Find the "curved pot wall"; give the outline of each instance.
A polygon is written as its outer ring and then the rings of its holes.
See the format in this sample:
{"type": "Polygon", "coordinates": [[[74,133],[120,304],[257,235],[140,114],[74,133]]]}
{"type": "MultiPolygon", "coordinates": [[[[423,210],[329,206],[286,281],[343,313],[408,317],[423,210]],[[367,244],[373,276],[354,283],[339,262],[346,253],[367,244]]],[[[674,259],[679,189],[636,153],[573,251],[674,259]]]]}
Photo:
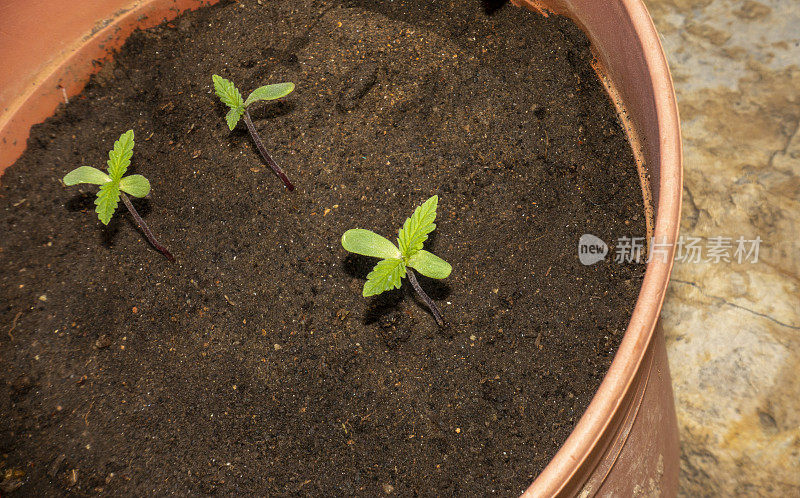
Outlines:
{"type": "Polygon", "coordinates": [[[682,154],[678,113],[673,86],[665,56],[650,16],[641,0],[511,0],[515,4],[547,13],[548,9],[571,17],[588,34],[599,61],[599,70],[610,82],[612,98],[619,98],[632,143],[640,157],[649,177],[654,217],[651,236],[659,243],[669,243],[668,258],[654,258],[648,265],[642,288],[627,331],[609,371],[588,408],[559,452],[526,492],[526,496],[672,496],[676,495],[679,466],[678,432],[663,333],[657,323],[670,275],[679,225],[682,187],[682,154]]]}

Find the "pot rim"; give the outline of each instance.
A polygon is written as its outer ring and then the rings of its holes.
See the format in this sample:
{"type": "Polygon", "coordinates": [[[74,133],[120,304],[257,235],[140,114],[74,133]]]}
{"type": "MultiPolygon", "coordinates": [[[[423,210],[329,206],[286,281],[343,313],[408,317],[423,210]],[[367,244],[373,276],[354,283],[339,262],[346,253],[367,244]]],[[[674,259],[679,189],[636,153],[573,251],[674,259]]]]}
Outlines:
{"type": "MultiPolygon", "coordinates": [[[[669,244],[666,258],[653,258],[647,265],[645,275],[635,307],[623,339],[608,371],[588,407],[561,448],[522,496],[526,498],[560,495],[590,458],[594,449],[611,428],[614,416],[623,406],[627,393],[631,390],[652,340],[670,278],[680,222],[682,187],[683,181],[681,131],[676,98],[668,63],[653,22],[642,0],[617,0],[624,12],[629,18],[641,46],[655,101],[659,134],[659,154],[660,172],[657,185],[658,193],[653,234],[654,240],[665,241],[669,244]]],[[[517,4],[525,4],[538,9],[547,8],[547,1],[513,0],[517,4]]]]}

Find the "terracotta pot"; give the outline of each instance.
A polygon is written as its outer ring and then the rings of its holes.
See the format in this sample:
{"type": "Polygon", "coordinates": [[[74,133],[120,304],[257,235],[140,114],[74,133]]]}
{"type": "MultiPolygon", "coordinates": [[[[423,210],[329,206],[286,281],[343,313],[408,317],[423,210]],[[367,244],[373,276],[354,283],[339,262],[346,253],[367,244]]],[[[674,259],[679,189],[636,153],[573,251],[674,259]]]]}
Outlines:
{"type": "MultiPolygon", "coordinates": [[[[512,0],[515,4],[548,13],[546,9],[571,16],[591,38],[599,61],[598,70],[621,109],[631,141],[650,182],[642,187],[650,210],[650,233],[660,242],[671,243],[666,260],[655,258],[648,265],[640,295],[619,350],[594,399],[561,449],[526,492],[524,496],[672,496],[677,492],[678,452],[677,427],[663,335],[657,323],[672,265],[673,251],[679,224],[682,183],[681,146],[678,116],[672,82],[656,31],[641,0],[512,0]]],[[[0,146],[0,173],[21,155],[31,126],[51,115],[59,103],[79,92],[97,65],[137,27],[149,27],[176,16],[181,11],[213,3],[217,0],[105,0],[101,2],[65,2],[61,0],[5,0],[0,18],[0,146]]]]}

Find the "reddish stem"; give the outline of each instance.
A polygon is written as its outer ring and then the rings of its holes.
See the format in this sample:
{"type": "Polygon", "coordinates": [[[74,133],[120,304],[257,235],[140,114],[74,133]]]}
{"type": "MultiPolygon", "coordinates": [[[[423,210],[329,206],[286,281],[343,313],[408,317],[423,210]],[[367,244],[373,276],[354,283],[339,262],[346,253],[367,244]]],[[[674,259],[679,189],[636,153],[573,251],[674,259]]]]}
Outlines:
{"type": "Polygon", "coordinates": [[[123,192],[119,192],[124,203],[135,220],[146,236],[150,243],[166,257],[170,261],[176,261],[172,255],[165,247],[158,243],[154,236],[145,222],[137,212],[128,198],[123,192]]]}
{"type": "Polygon", "coordinates": [[[440,327],[444,327],[444,321],[440,311],[435,303],[423,290],[419,284],[414,272],[411,268],[407,268],[407,275],[412,286],[419,296],[430,309],[437,323],[440,327]]]}
{"type": "Polygon", "coordinates": [[[246,109],[243,116],[249,132],[258,150],[264,159],[274,172],[283,182],[289,191],[293,191],[295,187],[290,181],[286,175],[273,159],[266,149],[259,135],[252,122],[249,112],[246,109]]]}

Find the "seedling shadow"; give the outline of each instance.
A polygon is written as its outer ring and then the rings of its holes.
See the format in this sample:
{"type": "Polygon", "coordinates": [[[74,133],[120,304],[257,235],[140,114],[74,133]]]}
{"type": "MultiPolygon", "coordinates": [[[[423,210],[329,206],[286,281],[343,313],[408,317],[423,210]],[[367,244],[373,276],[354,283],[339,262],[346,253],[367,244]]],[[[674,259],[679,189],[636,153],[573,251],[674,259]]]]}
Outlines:
{"type": "MultiPolygon", "coordinates": [[[[417,273],[420,284],[431,298],[436,301],[440,301],[448,298],[451,293],[451,287],[447,284],[440,280],[429,278],[417,273]]],[[[423,303],[414,292],[410,293],[418,302],[423,303]]]]}
{"type": "Polygon", "coordinates": [[[113,249],[114,245],[114,240],[119,230],[119,217],[112,217],[108,225],[99,224],[98,229],[100,233],[101,242],[103,246],[108,249],[113,249]]]}
{"type": "MultiPolygon", "coordinates": [[[[66,209],[71,212],[79,212],[83,213],[97,221],[94,213],[95,207],[94,201],[96,198],[96,194],[83,193],[79,193],[67,201],[65,205],[66,209]]],[[[119,229],[119,217],[112,217],[108,225],[98,224],[101,245],[108,249],[113,248],[113,241],[119,229]]]]}
{"type": "Polygon", "coordinates": [[[290,114],[295,110],[295,102],[291,101],[287,101],[275,100],[277,101],[265,102],[261,102],[257,104],[253,104],[253,109],[250,113],[253,120],[255,121],[259,120],[272,119],[290,114]]]}
{"type": "Polygon", "coordinates": [[[342,267],[345,273],[352,278],[362,279],[366,280],[367,275],[373,268],[377,261],[376,259],[352,253],[348,253],[344,260],[342,267]]]}
{"type": "MultiPolygon", "coordinates": [[[[82,193],[74,196],[65,203],[66,209],[71,212],[84,212],[97,222],[95,213],[94,215],[96,194],[82,193]]],[[[102,245],[110,250],[114,245],[114,240],[120,228],[120,216],[113,216],[108,225],[98,224],[98,228],[102,245]]],[[[151,205],[149,199],[146,198],[142,199],[133,199],[132,202],[142,217],[146,217],[151,210],[151,205]]],[[[126,216],[127,222],[131,224],[138,233],[142,234],[141,229],[130,216],[126,216]]]]}
{"type": "Polygon", "coordinates": [[[365,325],[370,325],[375,323],[385,316],[397,311],[400,303],[404,297],[404,289],[402,288],[384,292],[382,294],[369,298],[370,300],[362,323],[365,325]]]}
{"type": "MultiPolygon", "coordinates": [[[[137,211],[143,218],[147,216],[151,211],[151,206],[150,199],[146,198],[135,198],[131,199],[131,203],[133,204],[137,211]]],[[[128,219],[138,228],[138,224],[137,226],[130,216],[128,219]]]]}
{"type": "Polygon", "coordinates": [[[96,194],[84,193],[79,193],[68,200],[65,204],[66,209],[71,212],[83,212],[85,211],[90,212],[94,211],[94,201],[96,197],[96,194]]]}
{"type": "MultiPolygon", "coordinates": [[[[362,322],[366,326],[377,322],[383,316],[397,310],[399,304],[403,298],[403,288],[385,292],[377,296],[369,298],[369,303],[362,322]]],[[[376,259],[356,254],[350,253],[345,258],[342,267],[344,272],[351,277],[365,282],[368,275],[378,261],[376,259]]]]}
{"type": "MultiPolygon", "coordinates": [[[[427,311],[425,304],[414,292],[409,282],[405,279],[401,288],[391,290],[370,298],[362,323],[367,326],[376,323],[383,317],[397,311],[402,300],[408,298],[407,293],[420,306],[427,311]]],[[[365,282],[368,274],[374,267],[377,262],[375,258],[350,253],[345,258],[342,266],[343,270],[348,276],[365,282]]],[[[450,286],[438,280],[419,275],[420,283],[433,300],[445,300],[451,293],[450,286]]]]}
{"type": "Polygon", "coordinates": [[[509,0],[482,0],[483,8],[485,13],[490,16],[494,14],[504,6],[509,0]]]}

